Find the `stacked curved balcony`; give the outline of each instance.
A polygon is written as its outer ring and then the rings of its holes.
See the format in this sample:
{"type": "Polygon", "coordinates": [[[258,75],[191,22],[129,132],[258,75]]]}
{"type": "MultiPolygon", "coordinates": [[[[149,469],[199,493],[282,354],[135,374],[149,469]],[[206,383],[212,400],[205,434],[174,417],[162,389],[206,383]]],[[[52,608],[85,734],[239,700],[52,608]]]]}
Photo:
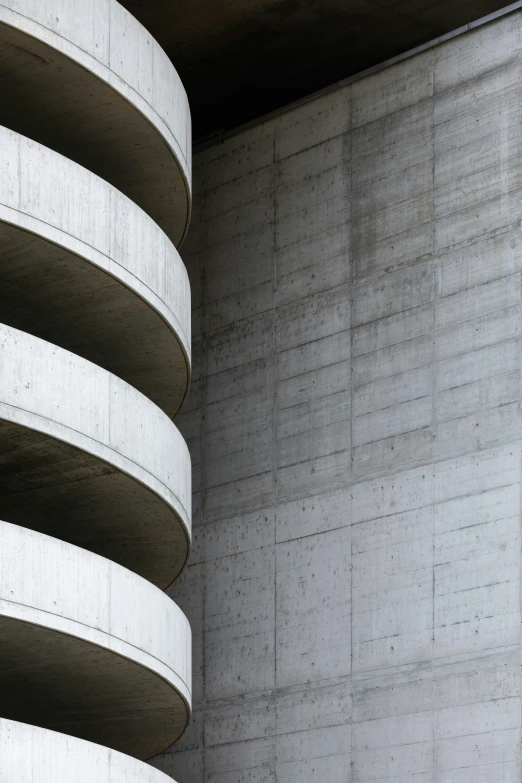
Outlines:
{"type": "Polygon", "coordinates": [[[186,233],[190,216],[190,117],[185,93],[172,64],[144,28],[114,0],[0,0],[0,425],[0,777],[3,783],[160,783],[169,779],[144,762],[170,746],[183,732],[190,716],[191,638],[186,616],[163,592],[182,571],[190,548],[191,476],[189,451],[172,421],[187,394],[190,372],[190,293],[188,279],[177,249],[186,233]]]}

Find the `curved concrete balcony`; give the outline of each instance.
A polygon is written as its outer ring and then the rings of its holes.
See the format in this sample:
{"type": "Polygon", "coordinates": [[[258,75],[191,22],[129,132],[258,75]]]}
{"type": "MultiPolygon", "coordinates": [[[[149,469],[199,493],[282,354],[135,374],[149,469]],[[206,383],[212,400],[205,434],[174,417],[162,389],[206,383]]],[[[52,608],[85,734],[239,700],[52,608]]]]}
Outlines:
{"type": "Polygon", "coordinates": [[[144,760],[167,748],[185,729],[190,714],[191,641],[189,625],[181,610],[162,592],[145,580],[110,561],[64,542],[5,522],[0,522],[0,678],[2,716],[100,743],[144,760]]]}
{"type": "Polygon", "coordinates": [[[51,731],[9,720],[0,719],[0,757],[2,761],[2,783],[87,783],[173,783],[172,779],[150,766],[130,757],[101,746],[51,731]]]}
{"type": "Polygon", "coordinates": [[[191,495],[191,464],[186,444],[170,419],[156,406],[136,390],[103,369],[71,353],[11,327],[0,325],[0,435],[3,441],[0,456],[0,518],[76,544],[118,562],[163,588],[172,582],[184,565],[189,550],[191,495]]]}
{"type": "Polygon", "coordinates": [[[176,71],[163,51],[140,24],[114,0],[0,0],[0,87],[2,94],[0,123],[55,149],[104,178],[142,207],[165,231],[176,245],[185,237],[190,217],[191,147],[190,115],[186,94],[176,71]]]}
{"type": "Polygon", "coordinates": [[[190,628],[182,612],[161,592],[181,573],[190,548],[191,468],[187,446],[171,420],[183,402],[190,380],[190,286],[177,249],[188,228],[191,199],[190,115],[185,92],[170,61],[139,23],[114,0],[0,0],[0,442],[0,570],[0,779],[6,783],[165,783],[165,775],[136,760],[150,758],[170,746],[185,729],[190,713],[190,628]]]}
{"type": "Polygon", "coordinates": [[[119,376],[141,391],[171,416],[178,411],[188,390],[190,374],[190,287],[185,267],[171,241],[150,217],[119,191],[84,168],[51,150],[10,130],[0,127],[0,321],[73,351],[119,376]]]}

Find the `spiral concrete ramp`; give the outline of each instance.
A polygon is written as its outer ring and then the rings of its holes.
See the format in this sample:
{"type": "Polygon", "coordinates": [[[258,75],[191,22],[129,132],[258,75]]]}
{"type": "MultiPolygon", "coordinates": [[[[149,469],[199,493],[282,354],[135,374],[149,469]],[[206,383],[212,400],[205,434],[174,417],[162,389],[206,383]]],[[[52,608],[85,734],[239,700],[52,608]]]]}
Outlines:
{"type": "Polygon", "coordinates": [[[190,717],[191,635],[184,613],[162,592],[183,569],[190,548],[191,470],[188,449],[171,419],[183,403],[190,382],[190,287],[178,250],[190,218],[190,117],[185,92],[171,63],[142,26],[114,0],[0,0],[0,310],[0,751],[2,783],[101,782],[161,783],[169,779],[143,762],[166,748],[182,734],[190,717]]]}

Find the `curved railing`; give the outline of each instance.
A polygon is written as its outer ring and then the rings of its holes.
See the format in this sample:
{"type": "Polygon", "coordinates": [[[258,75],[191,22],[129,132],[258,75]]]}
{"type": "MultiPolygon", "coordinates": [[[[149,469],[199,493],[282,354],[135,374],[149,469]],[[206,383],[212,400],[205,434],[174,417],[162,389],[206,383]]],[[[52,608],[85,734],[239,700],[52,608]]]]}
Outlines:
{"type": "Polygon", "coordinates": [[[69,0],[0,0],[0,87],[3,99],[0,111],[0,122],[62,153],[106,179],[135,201],[156,220],[176,244],[182,241],[188,228],[191,200],[191,127],[188,101],[179,77],[166,55],[145,29],[115,0],[69,0]]]}
{"type": "Polygon", "coordinates": [[[188,557],[191,533],[191,470],[188,449],[170,417],[179,411],[190,381],[190,287],[176,247],[186,234],[190,213],[190,117],[185,92],[167,57],[140,24],[114,0],[0,0],[0,86],[4,98],[0,112],[0,733],[0,776],[3,783],[47,783],[51,766],[53,778],[68,783],[95,780],[110,783],[163,783],[165,776],[142,762],[165,749],[183,733],[191,713],[191,640],[189,624],[180,609],[162,592],[180,573],[188,557]]]}
{"type": "Polygon", "coordinates": [[[7,323],[68,348],[113,372],[138,388],[171,416],[177,412],[188,390],[190,374],[190,288],[186,270],[174,245],[152,219],[118,190],[86,169],[36,142],[0,126],[0,222],[3,235],[0,304],[0,322],[7,323]]]}
{"type": "Polygon", "coordinates": [[[160,590],[142,578],[104,558],[46,535],[0,521],[0,683],[2,690],[2,709],[18,719],[59,731],[77,733],[76,728],[81,721],[81,737],[135,755],[149,757],[167,748],[186,728],[190,710],[190,628],[181,610],[160,590]],[[38,671],[28,694],[25,673],[36,666],[38,671]],[[35,662],[33,646],[38,638],[39,656],[35,662]],[[103,679],[103,692],[92,686],[103,679]],[[48,697],[51,683],[56,697],[48,697]]]}

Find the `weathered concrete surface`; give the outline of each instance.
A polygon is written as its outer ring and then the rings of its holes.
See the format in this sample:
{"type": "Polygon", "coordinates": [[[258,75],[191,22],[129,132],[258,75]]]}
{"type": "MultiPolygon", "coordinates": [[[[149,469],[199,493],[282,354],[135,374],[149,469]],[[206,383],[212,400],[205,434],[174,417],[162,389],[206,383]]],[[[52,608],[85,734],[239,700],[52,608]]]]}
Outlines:
{"type": "Polygon", "coordinates": [[[101,743],[139,758],[148,758],[171,744],[185,730],[190,713],[191,651],[190,628],[181,610],[161,591],[143,579],[106,559],[51,537],[0,521],[0,674],[2,716],[53,729],[101,743]]]}
{"type": "Polygon", "coordinates": [[[331,783],[518,783],[521,774],[520,447],[522,136],[521,17],[518,13],[211,146],[196,157],[196,215],[184,253],[194,290],[195,364],[193,391],[179,422],[191,448],[195,469],[195,545],[191,564],[173,594],[191,620],[195,642],[194,723],[180,745],[156,761],[159,768],[188,783],[284,783],[321,780],[331,783]]]}
{"type": "Polygon", "coordinates": [[[178,75],[168,57],[147,31],[115,0],[1,0],[0,5],[0,83],[3,99],[0,109],[0,123],[64,154],[110,182],[132,199],[156,220],[176,244],[181,242],[188,228],[191,204],[191,122],[187,97],[178,75]]]}
{"type": "Polygon", "coordinates": [[[0,719],[0,756],[2,760],[2,778],[5,783],[74,783],[162,783],[171,783],[171,779],[146,764],[112,750],[51,731],[13,721],[0,719]]]}
{"type": "Polygon", "coordinates": [[[163,588],[169,585],[183,567],[189,550],[191,510],[191,463],[186,444],[175,426],[161,410],[136,390],[101,368],[75,355],[16,329],[0,324],[0,432],[3,446],[0,455],[0,514],[4,519],[82,546],[126,566],[163,588]]]}
{"type": "Polygon", "coordinates": [[[307,0],[229,0],[193,0],[189,3],[172,0],[121,0],[122,4],[137,16],[164,47],[181,74],[189,95],[196,139],[206,138],[222,129],[229,130],[289,103],[405,52],[505,7],[506,0],[307,0]]]}
{"type": "Polygon", "coordinates": [[[2,251],[0,263],[0,321],[75,352],[121,377],[149,397],[171,416],[177,412],[188,390],[190,374],[190,288],[186,270],[175,247],[153,220],[131,201],[102,179],[53,151],[10,130],[0,127],[0,239],[2,251]]]}
{"type": "Polygon", "coordinates": [[[191,632],[184,614],[162,592],[184,568],[191,540],[191,463],[186,443],[169,417],[177,412],[188,389],[190,370],[190,290],[187,275],[176,248],[186,234],[191,208],[191,132],[187,98],[176,71],[154,39],[114,0],[0,0],[0,520],[0,602],[0,780],[14,783],[56,780],[159,783],[164,776],[117,754],[67,738],[66,734],[144,759],[163,751],[184,732],[191,712],[191,632]]]}

